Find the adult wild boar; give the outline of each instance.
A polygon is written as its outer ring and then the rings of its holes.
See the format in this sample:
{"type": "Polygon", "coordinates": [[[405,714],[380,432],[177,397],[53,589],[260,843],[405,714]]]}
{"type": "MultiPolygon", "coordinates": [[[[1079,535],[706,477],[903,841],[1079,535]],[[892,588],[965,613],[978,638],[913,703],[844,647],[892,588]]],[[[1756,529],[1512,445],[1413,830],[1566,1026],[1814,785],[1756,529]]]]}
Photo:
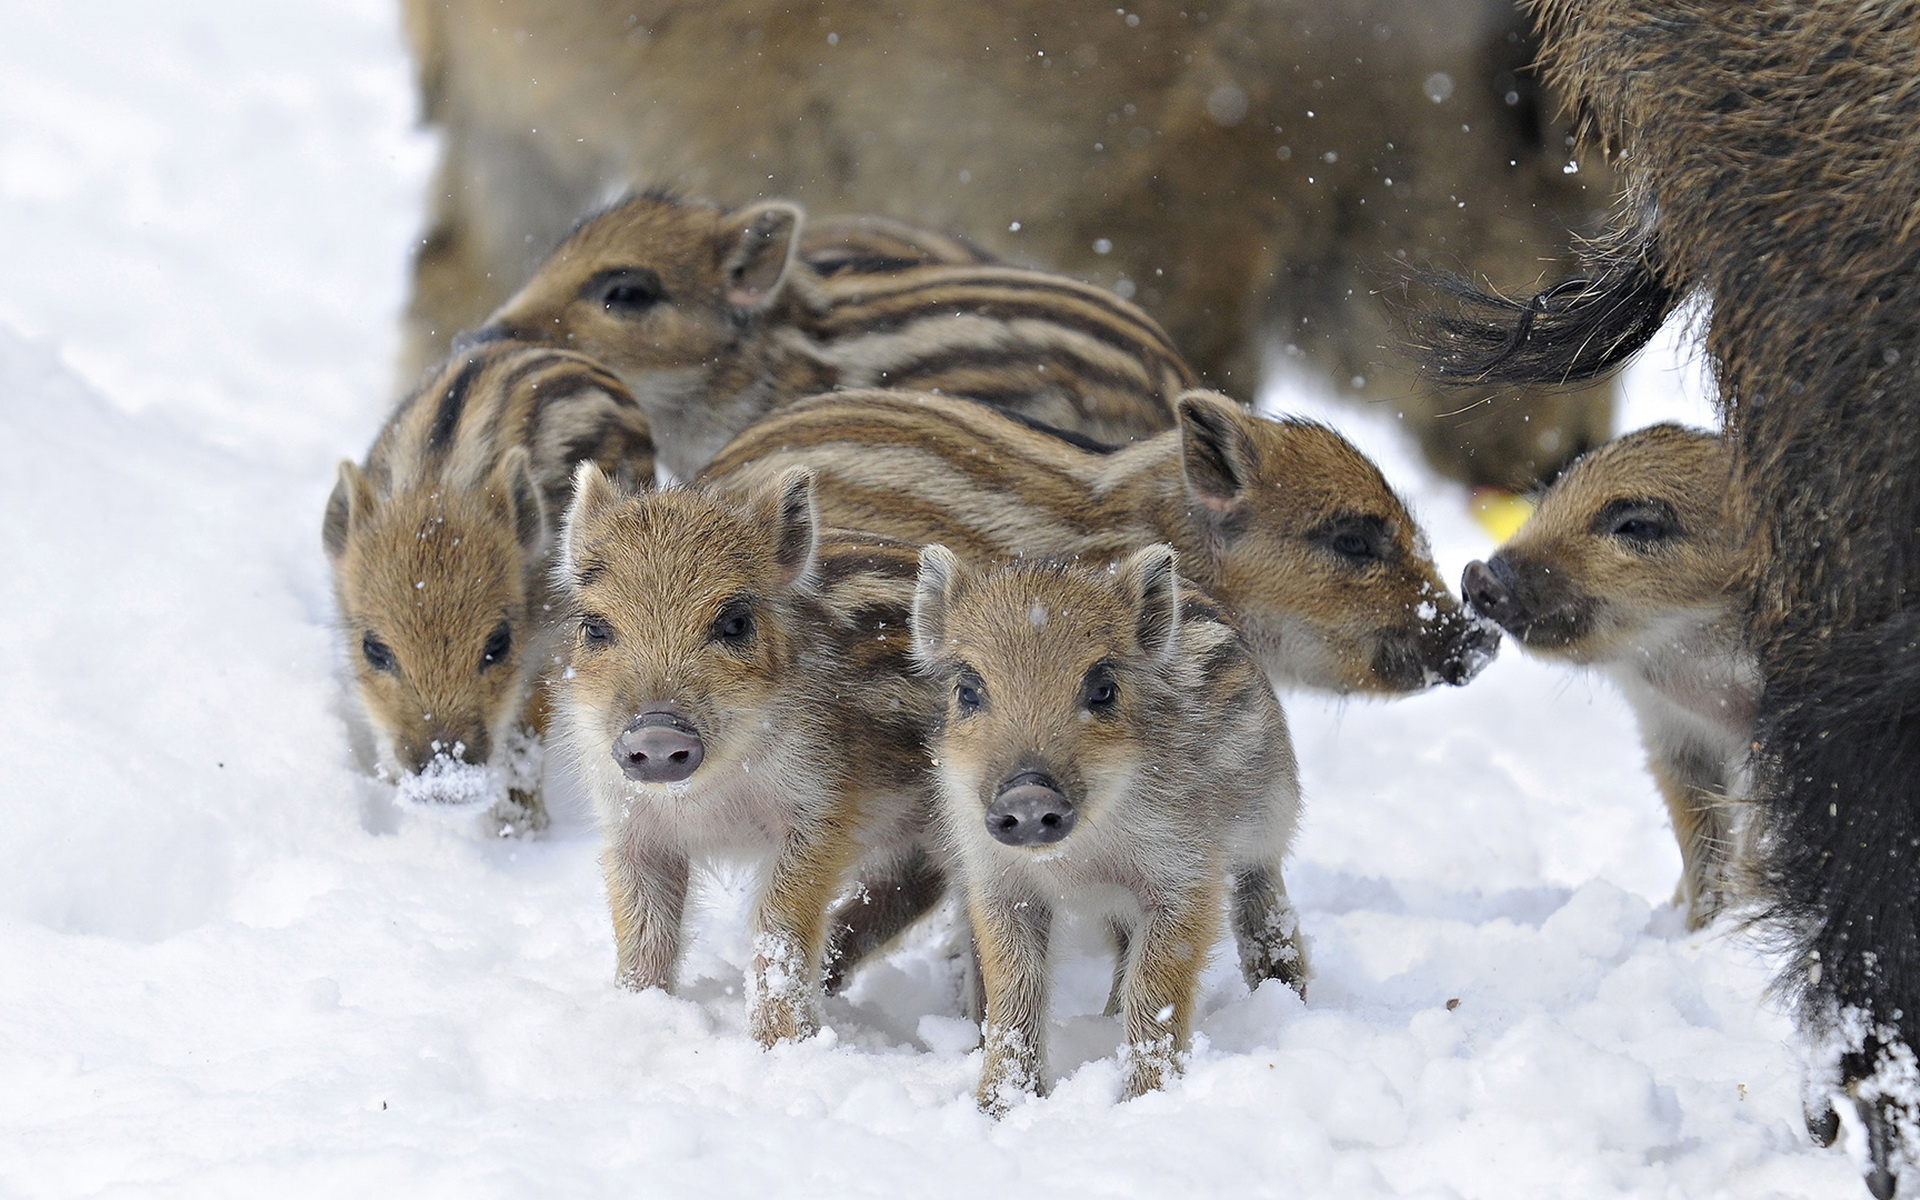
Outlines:
{"type": "Polygon", "coordinates": [[[1531,286],[1567,229],[1586,226],[1605,191],[1566,171],[1567,145],[1526,70],[1535,48],[1513,0],[1224,0],[1208,5],[1063,6],[1051,0],[902,0],[898,3],[676,4],[650,0],[404,0],[428,119],[446,138],[408,319],[410,368],[437,355],[455,331],[477,323],[518,285],[580,214],[626,187],[672,187],[734,205],[787,196],[820,214],[859,209],[967,233],[1009,262],[1050,268],[1114,288],[1158,318],[1213,384],[1250,397],[1267,350],[1349,393],[1402,410],[1435,462],[1460,478],[1502,484],[1555,467],[1608,434],[1606,388],[1520,400],[1509,391],[1470,402],[1420,386],[1383,347],[1392,339],[1374,293],[1397,262],[1465,266],[1505,287],[1531,286]]]}
{"type": "Polygon", "coordinates": [[[1811,1046],[1809,1129],[1830,1141],[1846,1116],[1873,1194],[1887,1198],[1920,1158],[1920,875],[1914,870],[1920,830],[1920,608],[1920,372],[1920,1],[1764,0],[1735,5],[1645,0],[1554,0],[1541,6],[1546,65],[1605,145],[1626,152],[1629,190],[1614,232],[1590,250],[1589,278],[1518,303],[1463,292],[1467,307],[1429,329],[1439,372],[1483,385],[1595,377],[1633,354],[1681,299],[1699,292],[1711,303],[1706,342],[1736,453],[1736,489],[1760,563],[1747,617],[1761,677],[1755,767],[1768,921],[1789,954],[1780,983],[1811,1046]]]}

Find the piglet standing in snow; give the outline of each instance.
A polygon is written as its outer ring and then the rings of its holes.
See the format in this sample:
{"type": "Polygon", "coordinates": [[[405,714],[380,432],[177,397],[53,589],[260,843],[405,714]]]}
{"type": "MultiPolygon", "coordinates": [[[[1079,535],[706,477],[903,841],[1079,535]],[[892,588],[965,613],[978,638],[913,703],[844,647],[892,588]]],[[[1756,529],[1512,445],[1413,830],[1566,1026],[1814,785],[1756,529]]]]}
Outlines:
{"type": "Polygon", "coordinates": [[[585,356],[556,349],[501,344],[460,350],[430,372],[392,414],[361,467],[343,462],[324,517],[323,540],[330,561],[345,653],[384,775],[397,779],[402,801],[440,812],[490,806],[502,832],[543,828],[548,819],[540,791],[540,741],[546,718],[544,698],[532,684],[555,662],[549,641],[554,619],[546,575],[555,515],[565,508],[574,464],[586,460],[641,483],[653,479],[653,447],[646,420],[617,378],[585,356]]]}
{"type": "Polygon", "coordinates": [[[1056,906],[1069,905],[1107,918],[1120,949],[1112,1003],[1125,1025],[1123,1093],[1130,1098],[1159,1087],[1180,1070],[1189,1041],[1198,976],[1217,937],[1220,909],[1229,896],[1243,973],[1251,987],[1273,978],[1304,990],[1306,965],[1280,871],[1298,820],[1296,764],[1283,714],[1252,650],[1209,599],[1179,578],[1172,547],[1149,545],[1105,573],[1054,563],[1018,563],[983,574],[938,545],[923,549],[912,617],[915,655],[944,685],[946,716],[933,744],[940,791],[939,822],[966,897],[985,995],[985,1064],[977,1095],[981,1108],[999,1115],[1022,1095],[1043,1090],[1044,1036],[1049,1007],[1048,940],[1056,906]]]}
{"type": "Polygon", "coordinates": [[[742,858],[764,868],[752,915],[753,959],[747,985],[749,1032],[764,1045],[809,1036],[819,1028],[819,976],[829,908],[860,859],[907,855],[920,844],[930,803],[925,741],[936,698],[912,668],[908,627],[917,564],[913,548],[879,538],[818,529],[810,475],[795,471],[727,503],[688,489],[625,496],[598,468],[581,465],[556,573],[576,620],[569,669],[556,687],[560,724],[598,811],[604,837],[603,864],[616,940],[618,982],[634,989],[672,986],[692,861],[712,857],[742,858]]]}
{"type": "Polygon", "coordinates": [[[1675,899],[1692,929],[1703,927],[1733,899],[1742,813],[1759,673],[1743,627],[1742,529],[1732,509],[1732,448],[1716,435],[1665,423],[1622,437],[1580,459],[1546,492],[1528,523],[1489,560],[1468,565],[1461,585],[1472,609],[1500,624],[1530,654],[1597,668],[1619,687],[1635,713],[1682,852],[1683,872],[1675,899]]]}

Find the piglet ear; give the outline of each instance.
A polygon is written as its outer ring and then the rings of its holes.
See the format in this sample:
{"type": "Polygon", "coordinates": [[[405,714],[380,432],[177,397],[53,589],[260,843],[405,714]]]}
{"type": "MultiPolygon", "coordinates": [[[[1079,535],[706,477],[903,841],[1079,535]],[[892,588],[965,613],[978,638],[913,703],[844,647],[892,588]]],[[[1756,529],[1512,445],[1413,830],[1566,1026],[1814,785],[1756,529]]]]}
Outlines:
{"type": "Polygon", "coordinates": [[[1181,394],[1176,404],[1181,439],[1183,468],[1190,496],[1205,508],[1224,515],[1238,508],[1254,476],[1255,452],[1249,423],[1257,419],[1228,397],[1218,393],[1194,390],[1181,394]]]}
{"type": "Polygon", "coordinates": [[[941,658],[946,636],[948,606],[962,570],[955,555],[943,545],[929,543],[919,551],[919,569],[910,621],[910,630],[914,657],[922,666],[930,666],[941,658]]]}
{"type": "Polygon", "coordinates": [[[504,498],[515,529],[516,540],[525,554],[533,557],[546,547],[548,536],[548,524],[545,504],[532,472],[531,457],[523,446],[514,446],[506,452],[496,472],[494,486],[504,498]]]}
{"type": "Polygon", "coordinates": [[[1134,610],[1137,641],[1142,652],[1152,658],[1163,659],[1172,657],[1178,649],[1180,628],[1180,580],[1174,548],[1165,544],[1155,544],[1137,551],[1118,566],[1117,573],[1134,610]]]}
{"type": "Polygon", "coordinates": [[[573,495],[563,520],[556,568],[562,579],[570,581],[577,573],[580,556],[595,524],[620,502],[621,494],[610,478],[591,460],[584,460],[576,466],[573,478],[573,495]]]}
{"type": "Polygon", "coordinates": [[[373,500],[372,489],[364,474],[351,461],[342,461],[339,466],[337,481],[328,501],[323,521],[323,545],[330,560],[337,562],[345,554],[355,522],[363,522],[371,511],[373,500]]]}
{"type": "Polygon", "coordinates": [[[814,496],[814,474],[805,468],[798,468],[782,473],[772,487],[771,514],[774,532],[774,556],[786,587],[798,584],[810,577],[817,553],[819,525],[814,496]]]}
{"type": "Polygon", "coordinates": [[[739,231],[723,265],[725,297],[733,307],[760,312],[771,304],[790,273],[803,214],[795,204],[777,201],[748,207],[723,218],[724,228],[739,231]]]}

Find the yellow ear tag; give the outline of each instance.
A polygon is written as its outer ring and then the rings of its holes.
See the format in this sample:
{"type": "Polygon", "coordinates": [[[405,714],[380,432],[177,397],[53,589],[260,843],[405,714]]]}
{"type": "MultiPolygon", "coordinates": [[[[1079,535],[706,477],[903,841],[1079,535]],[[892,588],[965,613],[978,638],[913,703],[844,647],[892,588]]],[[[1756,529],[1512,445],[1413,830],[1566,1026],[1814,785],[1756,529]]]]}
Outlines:
{"type": "Polygon", "coordinates": [[[1469,499],[1470,510],[1477,523],[1498,542],[1504,543],[1524,525],[1532,513],[1534,505],[1528,498],[1493,487],[1480,487],[1474,489],[1469,499]]]}

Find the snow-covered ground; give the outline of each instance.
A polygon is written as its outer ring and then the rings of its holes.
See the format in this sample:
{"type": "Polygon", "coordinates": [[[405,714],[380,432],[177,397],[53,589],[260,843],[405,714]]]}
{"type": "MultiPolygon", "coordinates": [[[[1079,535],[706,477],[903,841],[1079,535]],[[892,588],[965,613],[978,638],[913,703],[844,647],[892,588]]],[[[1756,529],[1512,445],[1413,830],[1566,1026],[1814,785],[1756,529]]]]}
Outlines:
{"type": "MultiPolygon", "coordinates": [[[[380,419],[431,144],[417,131],[392,0],[94,0],[73,4],[10,0],[0,46],[0,951],[0,1196],[811,1196],[1794,1197],[1856,1194],[1851,1166],[1805,1140],[1788,1023],[1763,1003],[1767,964],[1725,932],[1685,936],[1667,902],[1679,862],[1625,709],[1603,684],[1506,655],[1475,684],[1390,705],[1290,701],[1310,802],[1293,878],[1318,968],[1308,1004],[1272,987],[1249,997],[1225,961],[1209,969],[1200,1042],[1189,1073],[1166,1093],[1119,1105],[1113,1024],[1097,1016],[1107,968],[1084,937],[1063,956],[1051,1095],[992,1125],[969,1099],[979,1057],[953,1006],[955,972],[937,928],[866,973],[819,1040],[762,1053],[743,1033],[739,883],[712,880],[683,997],[617,991],[592,830],[577,803],[544,840],[500,842],[401,814],[353,769],[340,709],[318,518],[336,459],[361,453],[380,419]]],[[[1425,474],[1389,424],[1282,390],[1270,402],[1329,414],[1371,449],[1422,510],[1448,573],[1490,548],[1456,491],[1425,474]]],[[[1703,385],[1668,352],[1631,374],[1628,422],[1704,415],[1703,385]]]]}

